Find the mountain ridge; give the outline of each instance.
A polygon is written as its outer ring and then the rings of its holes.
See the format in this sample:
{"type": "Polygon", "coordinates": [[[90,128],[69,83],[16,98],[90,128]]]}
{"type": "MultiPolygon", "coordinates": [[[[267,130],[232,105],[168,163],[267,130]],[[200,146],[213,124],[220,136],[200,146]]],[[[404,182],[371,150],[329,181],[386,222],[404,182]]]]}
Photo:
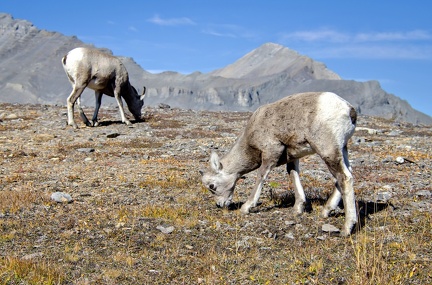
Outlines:
{"type": "MultiPolygon", "coordinates": [[[[337,74],[328,69],[325,65],[286,47],[273,43],[266,43],[248,53],[233,63],[208,73],[195,72],[190,74],[181,74],[173,71],[153,74],[145,70],[129,57],[120,56],[129,73],[131,83],[138,89],[147,88],[146,105],[156,106],[162,102],[178,108],[203,110],[228,111],[253,111],[261,105],[295,93],[311,91],[330,91],[336,93],[353,104],[359,113],[418,124],[432,124],[432,117],[415,110],[405,101],[384,91],[377,81],[359,82],[341,79],[337,74]]],[[[76,37],[69,37],[57,32],[41,30],[26,20],[15,20],[11,15],[0,13],[0,101],[10,103],[51,104],[64,104],[71,91],[71,87],[61,65],[61,58],[70,50],[79,46],[95,47],[81,41],[76,37]]],[[[86,90],[81,98],[84,105],[94,105],[93,91],[86,90]]],[[[114,100],[105,95],[103,104],[114,104],[114,100]]]]}

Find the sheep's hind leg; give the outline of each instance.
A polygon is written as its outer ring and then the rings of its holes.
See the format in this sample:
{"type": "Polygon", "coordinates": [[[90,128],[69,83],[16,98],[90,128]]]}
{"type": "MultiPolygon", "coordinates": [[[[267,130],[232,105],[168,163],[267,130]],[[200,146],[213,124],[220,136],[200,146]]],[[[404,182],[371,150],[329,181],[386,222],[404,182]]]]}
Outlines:
{"type": "Polygon", "coordinates": [[[78,127],[74,119],[74,107],[75,103],[77,100],[81,95],[85,88],[86,87],[79,87],[73,86],[73,89],[70,95],[67,99],[68,122],[68,125],[72,125],[76,130],[78,127]]]}
{"type": "Polygon", "coordinates": [[[325,161],[330,171],[337,180],[335,192],[332,195],[323,210],[323,215],[328,213],[337,206],[336,200],[338,203],[341,195],[343,200],[345,213],[345,223],[341,233],[342,236],[347,236],[351,234],[352,229],[357,222],[357,214],[355,202],[355,198],[353,186],[353,178],[350,169],[346,147],[342,151],[342,155],[340,155],[340,159],[335,159],[334,161],[326,160],[325,161]]]}
{"type": "Polygon", "coordinates": [[[321,215],[322,217],[327,218],[333,210],[334,211],[337,207],[342,197],[340,187],[338,183],[336,181],[334,190],[333,192],[327,201],[324,207],[323,208],[321,215]]]}
{"type": "Polygon", "coordinates": [[[83,109],[82,108],[80,101],[80,98],[78,98],[77,101],[78,108],[81,120],[83,121],[86,126],[92,126],[92,124],[88,119],[85,114],[83,109]]]}
{"type": "Polygon", "coordinates": [[[300,216],[303,212],[305,207],[306,199],[305,195],[304,190],[301,184],[299,174],[300,173],[299,166],[299,160],[297,159],[293,161],[288,163],[287,164],[287,170],[288,174],[289,174],[294,186],[295,198],[295,203],[293,209],[295,214],[300,216]]]}

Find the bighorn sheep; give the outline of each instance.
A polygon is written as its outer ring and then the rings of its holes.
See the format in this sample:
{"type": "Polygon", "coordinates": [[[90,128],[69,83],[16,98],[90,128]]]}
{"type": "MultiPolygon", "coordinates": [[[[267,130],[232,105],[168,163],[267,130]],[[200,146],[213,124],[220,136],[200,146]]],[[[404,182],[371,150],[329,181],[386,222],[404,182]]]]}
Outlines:
{"type": "Polygon", "coordinates": [[[354,108],[346,101],[333,93],[327,92],[310,92],[291,95],[271,104],[265,105],[254,112],[247,123],[245,130],[239,137],[229,152],[221,159],[213,152],[210,158],[211,171],[201,172],[202,182],[215,197],[217,205],[221,207],[227,206],[231,203],[236,182],[243,175],[257,169],[257,176],[256,185],[241,208],[241,213],[248,213],[250,208],[256,206],[265,180],[272,168],[286,164],[287,171],[294,184],[295,198],[294,212],[300,215],[304,210],[306,199],[299,177],[299,158],[316,153],[323,159],[331,173],[336,178],[335,189],[323,209],[322,216],[326,217],[337,207],[342,195],[345,211],[345,223],[341,234],[345,236],[350,234],[357,220],[353,182],[348,156],[347,143],[355,130],[357,114],[354,108]]]}
{"type": "Polygon", "coordinates": [[[68,125],[72,125],[76,129],[77,125],[74,120],[74,105],[77,100],[80,115],[82,119],[87,126],[98,126],[97,118],[103,94],[110,96],[115,98],[118,104],[122,121],[128,125],[132,124],[125,116],[121,96],[126,101],[128,108],[135,118],[139,120],[141,117],[141,109],[144,103],[145,86],[142,95],[138,95],[136,89],[130,84],[128,73],[122,62],[117,58],[113,56],[95,49],[80,47],[72,50],[62,58],[63,67],[72,85],[73,89],[70,95],[67,99],[68,119],[68,125]],[[86,87],[92,88],[95,92],[96,103],[92,121],[89,121],[84,113],[80,103],[80,96],[86,87]]]}

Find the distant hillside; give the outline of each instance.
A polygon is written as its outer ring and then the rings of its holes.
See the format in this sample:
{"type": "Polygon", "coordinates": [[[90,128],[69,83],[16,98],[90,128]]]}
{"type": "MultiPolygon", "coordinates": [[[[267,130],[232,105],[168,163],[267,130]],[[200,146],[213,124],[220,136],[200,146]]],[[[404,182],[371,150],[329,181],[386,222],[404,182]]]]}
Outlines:
{"type": "MultiPolygon", "coordinates": [[[[376,81],[360,82],[343,80],[323,64],[280,45],[267,43],[250,52],[232,64],[225,67],[206,74],[198,72],[186,75],[175,72],[165,72],[158,74],[152,74],[142,69],[132,58],[121,57],[127,68],[133,85],[141,90],[144,84],[147,88],[146,105],[156,105],[162,102],[178,108],[241,111],[251,111],[266,103],[272,102],[282,97],[295,93],[309,91],[333,91],[353,104],[361,114],[372,115],[414,123],[432,124],[432,118],[415,110],[405,101],[384,91],[376,81]]],[[[64,104],[70,92],[71,88],[61,65],[61,58],[70,50],[79,46],[89,46],[75,37],[69,37],[56,32],[40,30],[27,21],[13,19],[10,15],[0,13],[0,101],[14,103],[64,104]]],[[[94,105],[93,91],[85,91],[82,100],[83,104],[94,105]]],[[[103,104],[114,103],[110,98],[104,97],[103,104]]]]}

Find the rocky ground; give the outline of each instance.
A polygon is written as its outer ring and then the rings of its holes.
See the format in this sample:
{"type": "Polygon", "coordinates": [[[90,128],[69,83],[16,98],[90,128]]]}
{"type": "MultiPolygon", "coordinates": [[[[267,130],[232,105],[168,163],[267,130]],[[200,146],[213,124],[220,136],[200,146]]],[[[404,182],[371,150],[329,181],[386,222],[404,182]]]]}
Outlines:
{"type": "MultiPolygon", "coordinates": [[[[211,150],[225,154],[243,127],[250,113],[203,112],[165,108],[145,108],[145,122],[135,122],[130,128],[118,121],[118,110],[113,107],[102,108],[100,115],[101,126],[92,128],[81,125],[77,130],[66,126],[66,109],[62,106],[0,104],[0,284],[432,284],[432,234],[431,217],[432,187],[431,183],[432,147],[430,127],[398,123],[370,117],[360,117],[357,130],[350,143],[350,157],[354,173],[356,198],[360,216],[358,229],[350,238],[341,238],[337,232],[344,222],[343,207],[330,218],[324,219],[318,215],[333,186],[330,174],[317,156],[311,156],[301,161],[303,184],[310,202],[307,212],[298,218],[292,214],[293,192],[283,167],[273,170],[265,186],[259,204],[250,215],[242,216],[237,209],[217,209],[209,193],[201,185],[198,170],[206,168],[211,150]],[[55,197],[55,192],[63,192],[65,196],[55,197]]],[[[245,201],[256,175],[253,171],[237,184],[234,200],[239,203],[245,201]]]]}

